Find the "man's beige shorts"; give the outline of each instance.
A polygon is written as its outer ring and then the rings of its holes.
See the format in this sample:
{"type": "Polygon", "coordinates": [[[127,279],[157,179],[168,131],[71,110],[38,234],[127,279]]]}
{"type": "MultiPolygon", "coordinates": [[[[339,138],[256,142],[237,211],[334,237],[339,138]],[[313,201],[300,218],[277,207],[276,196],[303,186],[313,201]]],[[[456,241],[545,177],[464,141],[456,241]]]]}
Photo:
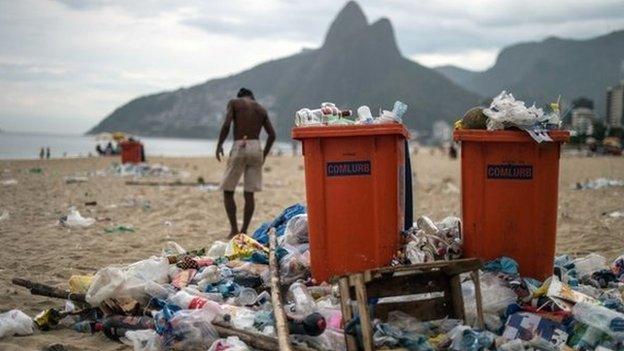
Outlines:
{"type": "Polygon", "coordinates": [[[259,140],[236,140],[233,145],[227,160],[227,165],[221,185],[222,191],[234,191],[242,175],[244,174],[244,192],[256,192],[262,190],[262,177],[263,151],[259,140]]]}

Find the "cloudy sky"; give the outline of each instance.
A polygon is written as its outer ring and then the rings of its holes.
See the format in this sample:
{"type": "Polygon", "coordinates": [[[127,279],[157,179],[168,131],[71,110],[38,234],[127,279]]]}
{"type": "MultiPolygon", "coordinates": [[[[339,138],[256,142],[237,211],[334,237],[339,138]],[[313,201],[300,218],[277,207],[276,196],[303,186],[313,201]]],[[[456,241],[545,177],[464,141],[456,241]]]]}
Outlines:
{"type": "MultiPolygon", "coordinates": [[[[0,0],[0,128],[6,130],[81,134],[119,106],[138,95],[187,86],[234,73],[269,59],[278,58],[321,45],[326,29],[345,2],[333,0],[232,0],[226,1],[138,0],[134,1],[118,0],[0,0]]],[[[493,64],[499,50],[504,46],[523,41],[536,41],[552,35],[568,38],[587,38],[624,28],[624,0],[575,1],[513,0],[359,0],[370,22],[385,16],[392,21],[402,53],[427,66],[451,64],[477,70],[486,69],[493,64]]]]}

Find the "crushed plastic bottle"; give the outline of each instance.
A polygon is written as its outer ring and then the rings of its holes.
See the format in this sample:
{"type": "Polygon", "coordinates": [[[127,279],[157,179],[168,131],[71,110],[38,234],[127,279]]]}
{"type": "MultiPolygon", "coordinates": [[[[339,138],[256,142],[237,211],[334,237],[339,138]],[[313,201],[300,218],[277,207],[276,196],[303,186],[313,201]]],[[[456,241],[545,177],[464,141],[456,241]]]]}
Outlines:
{"type": "Polygon", "coordinates": [[[239,294],[236,299],[237,304],[241,306],[245,306],[254,304],[258,296],[257,292],[254,289],[250,288],[241,288],[239,294]]]}

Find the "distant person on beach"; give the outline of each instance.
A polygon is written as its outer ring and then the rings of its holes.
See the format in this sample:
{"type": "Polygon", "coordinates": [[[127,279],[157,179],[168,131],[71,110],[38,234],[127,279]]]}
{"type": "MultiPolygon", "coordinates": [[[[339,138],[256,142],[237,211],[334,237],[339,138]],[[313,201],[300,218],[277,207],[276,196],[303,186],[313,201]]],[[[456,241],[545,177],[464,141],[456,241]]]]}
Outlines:
{"type": "Polygon", "coordinates": [[[216,157],[219,162],[224,155],[223,144],[229,133],[231,124],[234,124],[233,136],[234,142],[228,158],[226,168],[221,185],[224,195],[224,205],[231,226],[230,237],[239,233],[247,233],[250,222],[255,208],[254,193],[262,189],[262,166],[275,140],[275,132],[267,114],[266,109],[256,102],[252,91],[242,87],[235,98],[228,102],[226,116],[221,129],[216,150],[216,157]],[[236,217],[236,204],[234,200],[234,192],[237,184],[244,173],[244,197],[245,201],[243,224],[239,232],[236,217]],[[268,136],[263,150],[259,138],[262,127],[268,136]]]}
{"type": "Polygon", "coordinates": [[[51,155],[50,147],[46,147],[46,159],[50,159],[51,155]]]}
{"type": "Polygon", "coordinates": [[[44,147],[41,147],[40,151],[39,156],[40,159],[44,159],[45,153],[44,147]]]}

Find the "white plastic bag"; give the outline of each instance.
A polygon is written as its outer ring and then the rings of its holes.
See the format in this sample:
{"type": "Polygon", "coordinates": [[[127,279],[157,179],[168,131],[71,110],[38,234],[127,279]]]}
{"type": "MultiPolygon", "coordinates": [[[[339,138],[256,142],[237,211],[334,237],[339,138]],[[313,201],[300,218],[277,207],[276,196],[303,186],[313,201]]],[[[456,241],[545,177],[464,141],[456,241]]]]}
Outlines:
{"type": "Polygon", "coordinates": [[[112,266],[106,267],[98,271],[94,277],[90,287],[86,294],[86,299],[89,304],[96,306],[108,298],[115,298],[128,297],[140,301],[147,299],[149,296],[146,290],[147,282],[154,282],[159,284],[168,283],[168,273],[169,265],[166,258],[150,258],[150,259],[139,261],[127,267],[118,267],[112,266]]]}
{"type": "MultiPolygon", "coordinates": [[[[509,305],[517,302],[517,295],[512,289],[504,285],[503,281],[494,275],[489,273],[480,274],[480,281],[484,319],[487,329],[494,331],[503,326],[503,322],[500,317],[507,307],[509,305]]],[[[474,284],[471,279],[462,284],[462,291],[465,309],[465,320],[468,325],[477,326],[477,317],[474,284]]]]}
{"type": "Polygon", "coordinates": [[[60,220],[61,224],[68,227],[88,227],[95,223],[95,219],[87,217],[83,217],[75,208],[70,208],[68,215],[60,220]]]}
{"type": "Polygon", "coordinates": [[[14,309],[0,315],[0,339],[6,336],[19,335],[29,335],[33,334],[33,322],[31,318],[20,310],[14,309]]]}
{"type": "Polygon", "coordinates": [[[161,343],[160,336],[154,330],[150,329],[144,330],[130,330],[125,333],[125,338],[119,338],[125,344],[133,347],[134,351],[161,351],[161,346],[160,348],[161,343]]]}
{"type": "Polygon", "coordinates": [[[536,108],[535,105],[528,108],[526,107],[524,102],[519,100],[515,100],[512,94],[505,91],[502,91],[499,95],[494,98],[489,108],[484,109],[483,113],[488,116],[487,129],[492,130],[504,129],[506,125],[525,126],[530,126],[535,124],[543,115],[543,110],[540,108],[536,108]]]}
{"type": "Polygon", "coordinates": [[[227,247],[227,243],[220,241],[215,241],[212,245],[208,251],[207,256],[214,259],[221,257],[225,255],[225,251],[227,247]]]}
{"type": "Polygon", "coordinates": [[[285,230],[285,232],[280,243],[282,242],[289,245],[298,245],[310,242],[309,241],[308,234],[308,219],[307,214],[301,214],[293,217],[288,221],[285,230]]]}

